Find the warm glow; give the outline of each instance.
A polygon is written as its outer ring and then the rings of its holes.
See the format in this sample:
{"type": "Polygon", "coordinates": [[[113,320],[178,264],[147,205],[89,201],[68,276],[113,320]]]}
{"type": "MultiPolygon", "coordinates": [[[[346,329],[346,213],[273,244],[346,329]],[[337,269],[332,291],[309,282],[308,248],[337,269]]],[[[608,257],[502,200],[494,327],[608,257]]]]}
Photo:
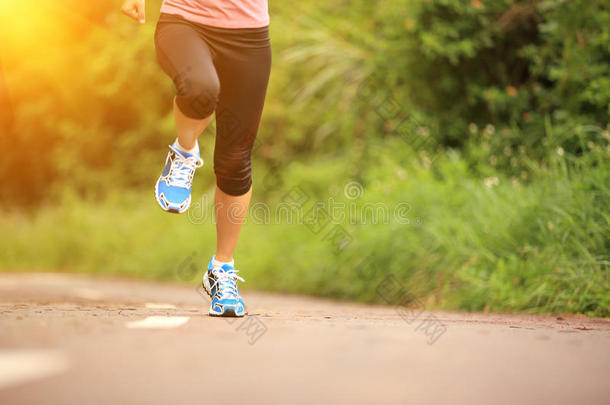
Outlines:
{"type": "Polygon", "coordinates": [[[2,46],[0,50],[2,53],[16,51],[20,51],[19,47],[34,48],[44,48],[49,46],[48,41],[56,38],[61,31],[62,26],[62,22],[57,11],[58,7],[57,3],[43,1],[27,0],[12,1],[10,0],[0,0],[0,25],[2,28],[0,35],[2,46]]]}
{"type": "Polygon", "coordinates": [[[99,29],[99,25],[89,19],[97,3],[82,3],[72,0],[60,0],[56,1],[44,0],[0,0],[0,62],[4,76],[5,84],[10,94],[17,100],[24,91],[34,92],[34,88],[42,89],[52,87],[66,90],[64,83],[72,77],[74,70],[81,68],[79,56],[83,46],[87,46],[89,35],[99,29]]]}

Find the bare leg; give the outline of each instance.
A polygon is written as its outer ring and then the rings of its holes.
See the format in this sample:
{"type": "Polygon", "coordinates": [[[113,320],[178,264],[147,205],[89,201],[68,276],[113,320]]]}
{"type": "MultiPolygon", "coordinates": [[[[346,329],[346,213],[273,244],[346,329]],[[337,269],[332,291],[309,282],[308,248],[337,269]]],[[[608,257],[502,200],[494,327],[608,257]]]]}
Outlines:
{"type": "Polygon", "coordinates": [[[245,194],[238,196],[232,196],[225,193],[216,186],[215,199],[215,204],[217,239],[216,260],[223,262],[230,262],[233,258],[233,253],[239,238],[240,231],[246,215],[252,192],[252,187],[245,194]]]}
{"type": "Polygon", "coordinates": [[[192,149],[195,145],[198,138],[212,120],[213,114],[201,120],[189,118],[182,113],[176,103],[176,102],[174,97],[173,105],[174,115],[179,144],[185,149],[192,149]]]}

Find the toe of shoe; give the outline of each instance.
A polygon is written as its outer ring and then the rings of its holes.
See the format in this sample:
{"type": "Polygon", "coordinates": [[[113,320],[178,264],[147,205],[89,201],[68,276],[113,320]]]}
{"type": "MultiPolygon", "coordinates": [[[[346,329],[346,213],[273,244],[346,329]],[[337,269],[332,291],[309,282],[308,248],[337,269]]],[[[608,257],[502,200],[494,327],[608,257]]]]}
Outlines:
{"type": "Polygon", "coordinates": [[[176,187],[167,186],[166,181],[159,180],[155,188],[155,193],[157,201],[162,208],[167,211],[173,210],[171,211],[184,212],[189,207],[191,194],[189,189],[176,187]]]}
{"type": "Polygon", "coordinates": [[[210,312],[221,315],[230,314],[234,314],[231,316],[243,316],[246,312],[245,305],[242,299],[222,299],[221,300],[215,299],[213,300],[210,312]]]}

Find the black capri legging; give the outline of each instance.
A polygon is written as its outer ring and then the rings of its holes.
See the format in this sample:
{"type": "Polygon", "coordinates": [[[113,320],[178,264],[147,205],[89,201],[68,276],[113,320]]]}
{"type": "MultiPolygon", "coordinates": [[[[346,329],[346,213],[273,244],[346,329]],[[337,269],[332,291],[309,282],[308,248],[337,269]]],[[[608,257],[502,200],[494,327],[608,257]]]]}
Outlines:
{"type": "Polygon", "coordinates": [[[177,90],[176,103],[185,116],[196,119],[204,119],[216,110],[216,139],[214,155],[214,167],[218,187],[227,194],[237,196],[245,193],[251,188],[251,153],[261,117],[271,66],[271,52],[268,28],[225,29],[197,24],[175,15],[162,14],[157,24],[155,35],[155,43],[158,60],[163,70],[173,81],[177,90]]]}

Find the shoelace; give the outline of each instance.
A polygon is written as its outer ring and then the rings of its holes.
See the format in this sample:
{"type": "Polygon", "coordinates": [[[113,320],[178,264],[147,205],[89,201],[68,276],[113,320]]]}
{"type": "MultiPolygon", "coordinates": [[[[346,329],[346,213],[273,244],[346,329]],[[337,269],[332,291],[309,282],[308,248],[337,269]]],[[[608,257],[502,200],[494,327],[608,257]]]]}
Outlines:
{"type": "Polygon", "coordinates": [[[215,277],[218,288],[218,291],[221,298],[229,298],[238,299],[239,295],[237,287],[237,280],[244,282],[246,281],[237,275],[238,270],[232,269],[234,270],[226,270],[220,271],[212,270],[215,277]]]}
{"type": "Polygon", "coordinates": [[[174,153],[168,177],[168,185],[185,188],[190,188],[192,181],[195,169],[201,167],[203,164],[203,160],[197,156],[192,156],[186,157],[181,153],[172,145],[169,146],[174,153]]]}

